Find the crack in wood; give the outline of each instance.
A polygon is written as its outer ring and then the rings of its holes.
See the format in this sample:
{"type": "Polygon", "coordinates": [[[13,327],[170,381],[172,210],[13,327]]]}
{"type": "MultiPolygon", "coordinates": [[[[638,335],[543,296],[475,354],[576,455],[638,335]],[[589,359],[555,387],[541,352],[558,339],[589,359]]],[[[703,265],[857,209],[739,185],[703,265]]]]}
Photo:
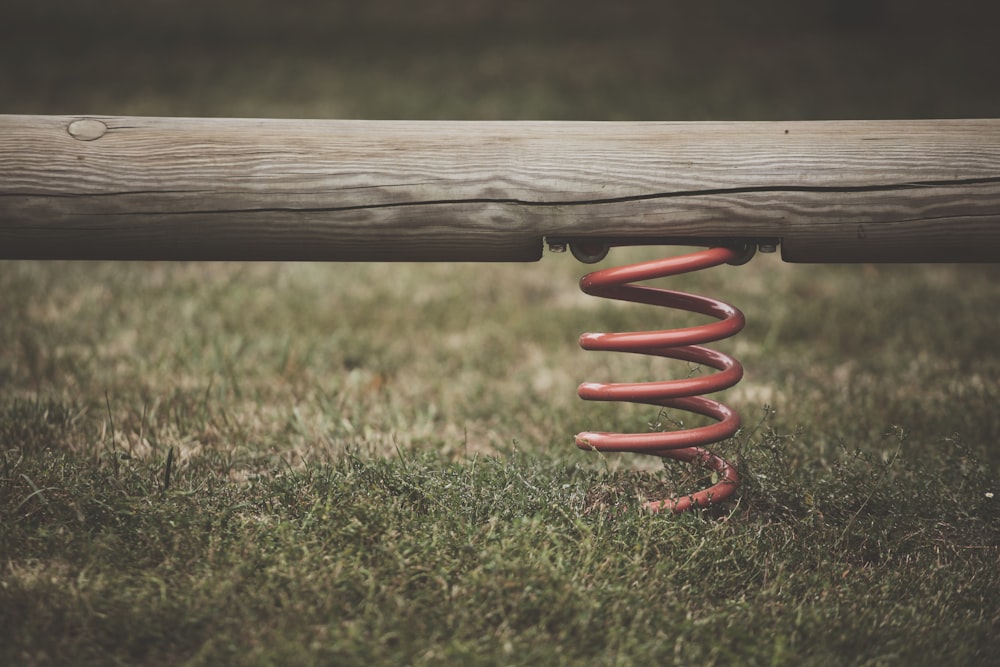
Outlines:
{"type": "MultiPolygon", "coordinates": [[[[498,204],[530,207],[593,206],[690,197],[723,196],[738,194],[768,193],[844,193],[888,192],[915,189],[970,186],[1000,183],[1000,176],[962,179],[922,181],[871,185],[816,186],[802,185],[741,186],[725,188],[696,189],[602,198],[567,200],[531,200],[516,198],[478,198],[437,199],[337,206],[307,207],[270,207],[227,209],[207,209],[180,211],[128,211],[129,215],[206,215],[246,213],[329,213],[425,206],[443,206],[473,204],[498,204]]],[[[112,213],[95,213],[90,215],[117,215],[112,213]]]]}
{"type": "Polygon", "coordinates": [[[0,192],[0,197],[22,197],[78,199],[122,197],[167,194],[179,194],[186,195],[213,192],[213,190],[184,190],[149,190],[119,191],[88,193],[42,193],[20,192],[0,192]]]}

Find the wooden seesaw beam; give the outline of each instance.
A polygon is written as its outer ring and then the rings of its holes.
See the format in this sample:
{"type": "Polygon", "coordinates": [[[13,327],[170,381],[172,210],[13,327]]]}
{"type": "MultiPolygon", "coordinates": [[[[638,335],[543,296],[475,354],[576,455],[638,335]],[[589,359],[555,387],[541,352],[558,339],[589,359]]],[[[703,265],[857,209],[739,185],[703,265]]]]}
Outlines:
{"type": "Polygon", "coordinates": [[[779,239],[787,261],[1000,261],[1000,120],[764,122],[465,122],[231,119],[0,115],[0,259],[71,259],[413,261],[533,261],[541,257],[544,238],[631,240],[641,242],[729,239],[779,239]]]}

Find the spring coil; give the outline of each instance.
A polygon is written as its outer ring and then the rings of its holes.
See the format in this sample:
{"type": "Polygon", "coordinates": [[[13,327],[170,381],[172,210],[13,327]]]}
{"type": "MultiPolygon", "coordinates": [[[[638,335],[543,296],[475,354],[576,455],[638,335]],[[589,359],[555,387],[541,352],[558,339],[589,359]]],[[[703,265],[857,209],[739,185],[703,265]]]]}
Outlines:
{"type": "Polygon", "coordinates": [[[584,400],[629,402],[677,409],[710,417],[717,423],[685,430],[631,434],[599,432],[583,432],[576,435],[576,444],[582,449],[606,452],[627,452],[648,454],[695,464],[716,472],[720,480],[709,488],[684,496],[649,502],[646,506],[651,511],[669,510],[678,513],[693,508],[703,508],[730,498],[738,488],[739,476],[734,465],[703,447],[730,438],[740,427],[739,415],[726,406],[701,395],[727,389],[741,380],[743,373],[742,365],[730,356],[700,345],[735,335],[745,326],[745,317],[738,309],[714,299],[634,283],[691,272],[727,263],[739,263],[741,251],[728,248],[712,248],[683,255],[602,270],[585,275],[579,283],[583,292],[594,296],[677,309],[714,317],[720,321],[681,329],[643,332],[607,333],[585,333],[579,340],[585,350],[616,351],[642,354],[681,360],[714,368],[718,373],[666,381],[631,383],[582,383],[577,393],[584,400]]]}

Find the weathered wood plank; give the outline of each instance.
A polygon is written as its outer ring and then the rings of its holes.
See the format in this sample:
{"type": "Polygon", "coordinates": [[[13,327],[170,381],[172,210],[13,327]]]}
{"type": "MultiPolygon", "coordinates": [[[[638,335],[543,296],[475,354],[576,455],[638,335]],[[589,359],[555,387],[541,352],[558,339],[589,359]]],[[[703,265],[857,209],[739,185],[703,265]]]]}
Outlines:
{"type": "Polygon", "coordinates": [[[540,257],[543,237],[686,238],[781,238],[785,258],[795,261],[995,261],[1000,259],[1000,120],[772,122],[453,122],[148,118],[0,115],[0,258],[529,261],[540,257]]]}

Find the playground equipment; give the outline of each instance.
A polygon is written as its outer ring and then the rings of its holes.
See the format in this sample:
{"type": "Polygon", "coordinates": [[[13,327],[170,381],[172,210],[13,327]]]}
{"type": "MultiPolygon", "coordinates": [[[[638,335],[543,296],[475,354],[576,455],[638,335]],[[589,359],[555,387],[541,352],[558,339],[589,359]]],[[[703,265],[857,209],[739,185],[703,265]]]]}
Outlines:
{"type": "Polygon", "coordinates": [[[734,385],[743,373],[738,361],[700,345],[733,335],[743,327],[743,314],[719,301],[637,284],[657,277],[750,260],[755,250],[776,251],[791,262],[992,262],[1000,260],[1000,120],[974,120],[694,123],[329,121],[0,115],[0,259],[42,259],[410,261],[533,261],[541,258],[545,244],[554,251],[569,248],[581,261],[598,261],[616,245],[692,245],[710,248],[689,255],[599,271],[583,278],[582,289],[596,296],[682,309],[718,318],[719,322],[673,331],[583,335],[586,349],[628,351],[680,359],[716,369],[714,374],[666,382],[581,385],[580,396],[589,400],[625,400],[705,414],[719,423],[675,432],[634,434],[580,433],[576,444],[587,449],[643,452],[702,465],[718,473],[720,482],[708,490],[649,504],[652,510],[703,507],[732,495],[739,480],[735,467],[703,447],[734,435],[740,424],[735,412],[702,396],[734,385]]]}

